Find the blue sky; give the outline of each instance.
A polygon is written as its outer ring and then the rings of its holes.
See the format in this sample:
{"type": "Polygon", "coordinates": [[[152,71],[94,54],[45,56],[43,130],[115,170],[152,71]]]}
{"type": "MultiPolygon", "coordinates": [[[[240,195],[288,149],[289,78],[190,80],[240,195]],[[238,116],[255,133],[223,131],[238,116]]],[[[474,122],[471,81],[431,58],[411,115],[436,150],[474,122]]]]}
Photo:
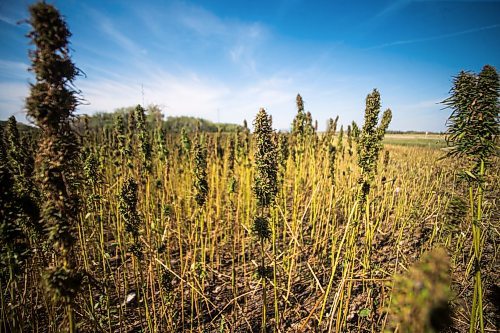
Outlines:
{"type": "MultiPolygon", "coordinates": [[[[383,108],[393,109],[392,130],[418,130],[441,131],[450,112],[437,103],[448,95],[453,76],[463,69],[478,72],[485,63],[499,68],[500,58],[500,1],[300,1],[231,1],[227,0],[181,1],[50,0],[65,17],[72,32],[73,62],[87,74],[75,81],[87,103],[78,107],[78,113],[110,111],[118,107],[134,105],[144,102],[160,105],[166,115],[190,115],[217,121],[241,123],[246,118],[250,123],[260,107],[264,107],[272,114],[275,129],[288,129],[296,112],[295,99],[297,92],[303,96],[305,107],[319,123],[320,129],[325,129],[326,119],[340,115],[340,123],[362,122],[366,95],[374,88],[380,89],[383,108]]],[[[0,119],[5,119],[14,113],[21,122],[25,119],[23,104],[33,77],[27,72],[29,43],[25,35],[30,27],[15,23],[28,17],[27,7],[32,1],[18,0],[0,0],[0,119]]]]}

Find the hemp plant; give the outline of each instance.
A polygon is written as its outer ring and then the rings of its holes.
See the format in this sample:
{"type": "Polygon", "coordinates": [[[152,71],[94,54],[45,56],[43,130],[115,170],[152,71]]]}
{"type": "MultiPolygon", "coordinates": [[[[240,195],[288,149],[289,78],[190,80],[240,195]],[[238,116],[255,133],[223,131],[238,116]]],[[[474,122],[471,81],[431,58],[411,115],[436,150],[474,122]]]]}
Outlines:
{"type": "Polygon", "coordinates": [[[34,162],[33,154],[29,147],[22,139],[18,130],[16,118],[12,115],[8,120],[4,135],[5,147],[4,151],[5,159],[5,166],[9,168],[10,173],[13,179],[13,189],[18,199],[22,204],[24,213],[19,218],[20,225],[26,233],[38,240],[41,240],[43,233],[42,225],[39,223],[40,215],[38,204],[39,193],[33,178],[34,174],[34,162]]]}
{"type": "Polygon", "coordinates": [[[119,198],[119,210],[125,222],[125,231],[132,236],[133,242],[129,249],[136,257],[140,258],[142,252],[139,240],[141,220],[140,216],[137,210],[138,196],[138,184],[134,179],[128,178],[122,186],[119,198]]]}
{"type": "Polygon", "coordinates": [[[447,122],[448,126],[446,138],[450,147],[447,156],[458,157],[469,161],[470,169],[463,172],[469,184],[470,212],[473,236],[474,290],[470,321],[470,332],[475,332],[479,323],[480,332],[484,332],[483,309],[482,301],[483,293],[481,275],[481,260],[483,232],[482,228],[483,210],[483,195],[486,175],[490,162],[494,156],[498,154],[498,137],[500,133],[499,110],[500,83],[498,73],[493,66],[485,65],[479,75],[469,72],[462,71],[454,78],[450,96],[442,103],[452,110],[451,114],[447,122]]]}
{"type": "Polygon", "coordinates": [[[441,248],[436,248],[431,251],[424,254],[417,263],[413,264],[404,274],[398,274],[393,278],[394,286],[389,309],[389,330],[385,332],[419,333],[430,332],[443,332],[451,322],[451,310],[448,303],[451,296],[450,260],[445,250],[441,248]]]}
{"type": "Polygon", "coordinates": [[[21,297],[18,283],[21,279],[23,274],[26,262],[29,256],[29,240],[22,227],[22,223],[25,215],[23,203],[14,189],[15,187],[15,179],[11,173],[9,164],[2,141],[0,139],[0,245],[0,288],[3,294],[0,305],[2,309],[2,321],[0,327],[6,331],[22,331],[22,319],[18,312],[21,297]],[[9,290],[8,295],[5,291],[9,290]]]}
{"type": "Polygon", "coordinates": [[[339,116],[337,115],[335,119],[331,118],[330,117],[327,121],[325,134],[323,137],[323,147],[327,150],[329,149],[329,145],[334,142],[333,141],[336,133],[339,116]]]}
{"type": "Polygon", "coordinates": [[[114,123],[114,129],[115,135],[117,142],[116,141],[117,146],[116,147],[122,156],[127,154],[127,150],[126,141],[127,141],[125,124],[122,114],[118,114],[115,116],[114,123]]]}
{"type": "Polygon", "coordinates": [[[135,122],[137,129],[136,133],[137,135],[137,140],[139,147],[139,152],[140,158],[142,165],[142,170],[143,174],[147,174],[151,173],[152,163],[151,165],[152,149],[149,134],[147,128],[146,120],[145,109],[138,105],[137,105],[134,112],[135,122]]]}
{"type": "Polygon", "coordinates": [[[344,150],[343,139],[344,133],[343,126],[342,124],[340,128],[339,135],[337,145],[337,147],[338,151],[342,154],[342,158],[344,155],[344,150]]]}
{"type": "Polygon", "coordinates": [[[193,162],[194,166],[193,172],[194,178],[193,187],[195,191],[195,200],[199,207],[204,206],[207,198],[208,193],[207,170],[207,153],[206,149],[198,142],[196,142],[193,148],[194,158],[193,162]]]}
{"type": "Polygon", "coordinates": [[[181,132],[181,138],[180,138],[182,150],[181,149],[182,154],[189,156],[189,155],[191,148],[191,141],[188,135],[185,127],[182,127],[181,132]]]}
{"type": "Polygon", "coordinates": [[[258,213],[254,220],[253,230],[260,241],[260,248],[261,256],[260,265],[258,269],[258,274],[261,279],[262,287],[262,332],[266,332],[266,309],[267,304],[266,293],[266,280],[270,274],[270,270],[265,264],[265,241],[269,239],[271,235],[269,223],[269,208],[273,205],[278,189],[277,178],[278,170],[278,166],[276,158],[277,147],[273,137],[272,121],[270,117],[262,107],[258,113],[254,121],[254,143],[255,147],[254,156],[254,168],[253,191],[257,200],[258,213]]]}
{"type": "Polygon", "coordinates": [[[330,143],[328,146],[328,151],[329,171],[329,175],[332,186],[335,186],[335,166],[337,149],[334,145],[330,143]]]}
{"type": "Polygon", "coordinates": [[[358,202],[360,211],[363,215],[365,208],[366,200],[370,190],[371,185],[376,173],[379,154],[382,147],[382,142],[383,138],[392,118],[392,113],[389,108],[384,112],[379,126],[378,121],[380,110],[380,93],[375,89],[366,97],[366,105],[364,123],[359,139],[358,150],[358,165],[361,170],[361,177],[359,181],[361,185],[361,189],[358,195],[358,202]]]}
{"type": "Polygon", "coordinates": [[[352,148],[353,147],[352,140],[352,130],[351,125],[348,125],[347,128],[347,136],[348,152],[349,156],[352,156],[353,153],[352,148]]]}
{"type": "Polygon", "coordinates": [[[356,122],[354,121],[353,120],[351,125],[352,127],[352,136],[355,142],[357,143],[359,139],[360,131],[360,130],[356,122]]]}
{"type": "Polygon", "coordinates": [[[280,170],[279,174],[280,182],[283,182],[285,173],[289,154],[289,147],[288,138],[287,134],[283,133],[278,133],[277,136],[278,161],[279,170],[280,170]]]}
{"type": "Polygon", "coordinates": [[[43,131],[36,160],[41,191],[44,197],[41,215],[41,220],[49,232],[49,240],[56,254],[49,266],[46,279],[48,289],[55,303],[66,308],[68,322],[61,326],[67,327],[69,332],[74,332],[76,328],[73,316],[74,301],[81,284],[82,276],[76,269],[76,260],[73,254],[78,212],[78,201],[76,182],[79,176],[79,148],[77,139],[70,122],[78,102],[78,92],[73,87],[73,82],[80,72],[71,60],[69,52],[69,38],[71,34],[65,22],[56,8],[42,1],[29,7],[31,18],[27,21],[33,29],[27,34],[35,48],[28,53],[32,63],[30,69],[35,75],[36,83],[31,84],[30,94],[25,101],[28,115],[43,131]]]}
{"type": "Polygon", "coordinates": [[[305,138],[307,134],[307,120],[308,122],[307,116],[304,110],[304,103],[302,98],[299,93],[296,98],[297,113],[292,123],[291,133],[294,141],[295,147],[294,153],[296,156],[302,154],[304,150],[305,142],[305,138]]]}

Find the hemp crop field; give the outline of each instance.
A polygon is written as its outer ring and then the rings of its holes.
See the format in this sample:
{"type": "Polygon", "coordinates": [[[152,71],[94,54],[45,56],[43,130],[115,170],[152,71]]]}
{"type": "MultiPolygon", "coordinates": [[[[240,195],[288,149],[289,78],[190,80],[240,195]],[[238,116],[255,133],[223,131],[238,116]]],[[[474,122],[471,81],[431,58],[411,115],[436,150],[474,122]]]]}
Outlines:
{"type": "Polygon", "coordinates": [[[208,133],[198,129],[169,132],[161,120],[146,118],[147,110],[139,105],[128,113],[116,114],[114,125],[89,126],[87,118],[74,116],[79,97],[71,84],[78,72],[68,53],[69,30],[56,9],[51,5],[40,3],[30,6],[33,47],[30,57],[36,78],[26,102],[29,117],[39,129],[20,132],[13,116],[1,130],[0,163],[1,311],[0,332],[468,332],[499,330],[500,268],[499,201],[498,114],[499,83],[497,70],[487,64],[479,74],[461,72],[454,80],[450,96],[444,103],[450,114],[446,136],[440,137],[385,136],[393,112],[381,110],[381,94],[375,89],[367,94],[364,122],[337,129],[337,120],[330,120],[326,132],[318,132],[301,96],[297,95],[291,133],[281,133],[273,128],[271,110],[255,110],[252,132],[245,124],[233,132],[208,133]]]}

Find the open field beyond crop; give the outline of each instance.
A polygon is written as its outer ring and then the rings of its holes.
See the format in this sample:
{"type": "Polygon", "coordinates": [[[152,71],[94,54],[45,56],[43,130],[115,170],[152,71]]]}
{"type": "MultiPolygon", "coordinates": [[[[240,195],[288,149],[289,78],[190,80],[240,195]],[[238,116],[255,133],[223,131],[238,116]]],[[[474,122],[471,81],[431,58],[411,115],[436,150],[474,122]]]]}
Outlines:
{"type": "Polygon", "coordinates": [[[446,141],[444,135],[434,134],[386,134],[384,138],[384,143],[393,145],[416,146],[439,149],[447,147],[446,141]]]}

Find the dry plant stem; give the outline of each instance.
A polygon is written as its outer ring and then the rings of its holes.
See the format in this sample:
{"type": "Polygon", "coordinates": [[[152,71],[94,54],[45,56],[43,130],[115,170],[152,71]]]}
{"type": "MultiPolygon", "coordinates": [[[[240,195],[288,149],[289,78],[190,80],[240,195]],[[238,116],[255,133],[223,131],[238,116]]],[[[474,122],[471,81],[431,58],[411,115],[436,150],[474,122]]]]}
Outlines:
{"type": "MultiPolygon", "coordinates": [[[[481,273],[481,243],[482,235],[481,226],[482,218],[483,184],[479,183],[477,186],[477,201],[474,203],[473,188],[470,184],[469,191],[470,202],[472,221],[474,266],[472,267],[475,271],[474,278],[474,287],[472,308],[469,333],[475,332],[477,328],[477,323],[479,320],[479,326],[480,332],[484,332],[483,307],[482,299],[483,295],[481,273]]],[[[484,160],[481,159],[480,164],[479,177],[482,181],[484,174],[484,160]]]]}

